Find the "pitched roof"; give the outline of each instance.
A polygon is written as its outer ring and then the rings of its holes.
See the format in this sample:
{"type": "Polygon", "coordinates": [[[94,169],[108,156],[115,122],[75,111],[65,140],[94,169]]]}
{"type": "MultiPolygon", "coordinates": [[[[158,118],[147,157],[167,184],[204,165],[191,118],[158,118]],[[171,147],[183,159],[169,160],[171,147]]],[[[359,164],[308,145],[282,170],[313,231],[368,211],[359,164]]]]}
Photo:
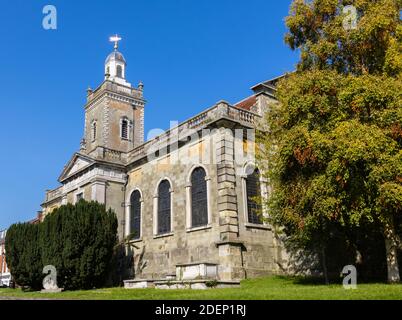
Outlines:
{"type": "Polygon", "coordinates": [[[64,181],[67,178],[73,174],[82,170],[83,169],[88,167],[92,165],[95,161],[90,157],[81,153],[76,152],[64,168],[58,180],[60,182],[64,181]]]}
{"type": "Polygon", "coordinates": [[[239,102],[234,105],[235,107],[249,111],[256,105],[257,101],[256,96],[254,95],[251,96],[239,102]]]}

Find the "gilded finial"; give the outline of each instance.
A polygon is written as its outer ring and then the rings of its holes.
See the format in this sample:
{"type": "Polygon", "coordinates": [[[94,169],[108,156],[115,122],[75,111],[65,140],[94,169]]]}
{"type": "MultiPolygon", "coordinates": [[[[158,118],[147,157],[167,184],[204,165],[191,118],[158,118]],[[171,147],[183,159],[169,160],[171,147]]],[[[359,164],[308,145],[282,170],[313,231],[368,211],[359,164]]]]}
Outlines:
{"type": "Polygon", "coordinates": [[[122,40],[121,36],[120,38],[117,34],[109,38],[110,43],[111,42],[114,42],[114,50],[117,51],[118,47],[118,42],[122,40]]]}

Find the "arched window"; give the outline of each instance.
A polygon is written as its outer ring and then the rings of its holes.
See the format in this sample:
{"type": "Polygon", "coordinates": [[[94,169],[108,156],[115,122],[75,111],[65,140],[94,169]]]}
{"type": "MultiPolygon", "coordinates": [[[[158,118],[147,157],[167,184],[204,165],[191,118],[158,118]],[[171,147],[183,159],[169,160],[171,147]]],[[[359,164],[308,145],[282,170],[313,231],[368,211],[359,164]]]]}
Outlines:
{"type": "Polygon", "coordinates": [[[97,130],[97,122],[95,121],[93,121],[91,125],[91,138],[92,142],[96,140],[97,130]]]}
{"type": "Polygon", "coordinates": [[[205,170],[201,167],[197,167],[199,168],[194,169],[191,175],[191,227],[197,227],[204,226],[208,224],[208,202],[206,174],[205,170]]]}
{"type": "Polygon", "coordinates": [[[121,139],[126,140],[130,140],[130,123],[128,119],[126,118],[122,118],[120,122],[120,131],[121,139]]]}
{"type": "Polygon", "coordinates": [[[157,234],[165,234],[171,232],[171,188],[170,184],[168,180],[163,180],[159,185],[158,190],[158,194],[157,227],[157,234]]]}
{"type": "Polygon", "coordinates": [[[141,196],[140,192],[137,190],[131,194],[130,201],[130,234],[134,235],[133,236],[133,239],[139,239],[141,236],[141,196]]]}
{"type": "Polygon", "coordinates": [[[116,68],[116,76],[120,78],[123,78],[122,68],[119,64],[116,68]]]}
{"type": "Polygon", "coordinates": [[[254,224],[263,224],[261,213],[261,204],[258,198],[261,197],[260,173],[257,167],[252,173],[247,176],[246,181],[246,194],[248,222],[254,224]]]}

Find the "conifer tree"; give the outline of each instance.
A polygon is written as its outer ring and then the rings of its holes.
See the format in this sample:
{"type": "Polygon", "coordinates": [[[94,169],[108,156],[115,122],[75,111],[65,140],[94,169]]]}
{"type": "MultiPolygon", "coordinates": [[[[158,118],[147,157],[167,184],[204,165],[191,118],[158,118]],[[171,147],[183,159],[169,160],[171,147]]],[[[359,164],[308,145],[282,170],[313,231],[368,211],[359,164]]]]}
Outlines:
{"type": "Polygon", "coordinates": [[[39,229],[37,225],[26,223],[19,223],[11,226],[8,231],[6,237],[6,251],[7,255],[6,257],[8,266],[14,280],[19,285],[23,287],[28,287],[32,289],[40,289],[42,282],[42,269],[40,255],[40,250],[38,243],[39,229]]]}
{"type": "Polygon", "coordinates": [[[58,286],[68,290],[81,289],[89,289],[104,286],[112,259],[113,250],[117,242],[117,218],[112,210],[106,210],[105,206],[96,202],[87,202],[82,200],[75,205],[69,204],[61,206],[48,215],[42,223],[35,225],[26,223],[12,225],[8,231],[6,240],[7,260],[12,274],[18,285],[29,287],[36,290],[41,288],[43,279],[46,275],[42,274],[43,268],[49,264],[56,268],[58,286]]]}

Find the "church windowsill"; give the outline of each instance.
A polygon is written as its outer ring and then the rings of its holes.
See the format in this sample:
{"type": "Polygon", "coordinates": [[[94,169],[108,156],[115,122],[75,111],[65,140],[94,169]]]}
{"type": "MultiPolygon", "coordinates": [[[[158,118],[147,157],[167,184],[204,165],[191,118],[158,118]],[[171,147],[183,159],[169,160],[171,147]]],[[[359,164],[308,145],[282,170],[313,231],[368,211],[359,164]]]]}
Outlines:
{"type": "Polygon", "coordinates": [[[142,242],[143,241],[142,236],[141,238],[135,239],[130,240],[129,242],[130,244],[135,243],[142,242]]]}
{"type": "Polygon", "coordinates": [[[245,223],[245,227],[248,229],[249,228],[257,229],[268,230],[272,230],[272,229],[269,225],[261,224],[245,223]]]}
{"type": "Polygon", "coordinates": [[[153,236],[154,239],[162,238],[167,237],[173,236],[175,234],[172,232],[168,232],[170,233],[158,234],[153,236]]]}
{"type": "Polygon", "coordinates": [[[186,231],[187,233],[199,231],[209,229],[213,228],[212,227],[209,223],[208,225],[197,227],[188,228],[186,231]]]}

